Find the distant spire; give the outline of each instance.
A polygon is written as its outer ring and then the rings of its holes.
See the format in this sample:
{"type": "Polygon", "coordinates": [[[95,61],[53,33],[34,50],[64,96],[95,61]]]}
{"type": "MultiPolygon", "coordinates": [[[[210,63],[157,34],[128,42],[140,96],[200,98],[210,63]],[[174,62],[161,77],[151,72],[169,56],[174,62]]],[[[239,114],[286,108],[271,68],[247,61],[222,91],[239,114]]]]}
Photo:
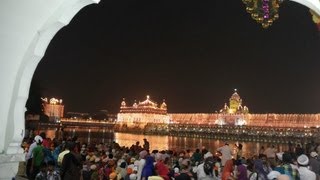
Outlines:
{"type": "Polygon", "coordinates": [[[234,89],[235,92],[237,92],[237,89],[234,89]]]}
{"type": "Polygon", "coordinates": [[[134,102],[133,107],[136,108],[138,107],[137,102],[135,99],[134,102]]]}
{"type": "Polygon", "coordinates": [[[163,102],[160,107],[162,109],[167,109],[167,106],[165,102],[165,99],[163,99],[163,102]]]}
{"type": "Polygon", "coordinates": [[[121,107],[126,107],[125,97],[124,99],[123,97],[123,101],[121,103],[121,107]]]}

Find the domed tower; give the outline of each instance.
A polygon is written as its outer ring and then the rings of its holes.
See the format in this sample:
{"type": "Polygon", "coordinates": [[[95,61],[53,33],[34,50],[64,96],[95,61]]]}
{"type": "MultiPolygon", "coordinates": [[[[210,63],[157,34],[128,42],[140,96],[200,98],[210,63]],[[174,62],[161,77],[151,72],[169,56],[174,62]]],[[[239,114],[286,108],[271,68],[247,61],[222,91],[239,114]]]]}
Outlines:
{"type": "Polygon", "coordinates": [[[126,108],[126,104],[125,99],[124,97],[121,103],[121,107],[119,108],[126,108]]]}
{"type": "Polygon", "coordinates": [[[137,108],[138,106],[137,102],[136,101],[135,99],[133,106],[133,108],[137,108]]]}
{"type": "Polygon", "coordinates": [[[237,89],[235,89],[235,91],[232,95],[229,100],[229,113],[236,113],[238,111],[239,107],[242,107],[242,100],[237,92],[237,89]]]}
{"type": "Polygon", "coordinates": [[[163,99],[163,102],[160,107],[162,109],[167,110],[167,106],[165,102],[165,99],[163,99]]]}

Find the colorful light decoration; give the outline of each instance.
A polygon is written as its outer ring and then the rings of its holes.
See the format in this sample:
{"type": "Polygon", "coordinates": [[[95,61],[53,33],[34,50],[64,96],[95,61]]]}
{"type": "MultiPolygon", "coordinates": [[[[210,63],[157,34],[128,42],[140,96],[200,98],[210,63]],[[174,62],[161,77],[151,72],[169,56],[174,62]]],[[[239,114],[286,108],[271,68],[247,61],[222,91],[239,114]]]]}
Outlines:
{"type": "Polygon", "coordinates": [[[242,0],[245,5],[246,3],[246,11],[251,14],[251,17],[255,20],[262,25],[263,28],[267,28],[272,25],[272,24],[275,20],[279,18],[278,9],[279,11],[280,4],[284,1],[282,0],[242,0]]]}

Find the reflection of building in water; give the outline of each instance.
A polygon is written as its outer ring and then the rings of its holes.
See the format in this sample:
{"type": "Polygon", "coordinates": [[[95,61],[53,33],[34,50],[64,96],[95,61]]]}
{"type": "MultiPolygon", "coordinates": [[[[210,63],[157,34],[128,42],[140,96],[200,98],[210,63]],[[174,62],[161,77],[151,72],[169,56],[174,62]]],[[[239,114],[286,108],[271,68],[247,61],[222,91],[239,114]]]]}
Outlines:
{"type": "Polygon", "coordinates": [[[169,137],[170,136],[158,136],[150,135],[134,134],[134,135],[130,133],[114,133],[114,138],[121,146],[125,146],[130,147],[138,141],[142,147],[143,143],[143,139],[146,138],[150,143],[150,149],[153,150],[166,150],[170,149],[169,144],[170,146],[169,137]]]}
{"type": "Polygon", "coordinates": [[[130,127],[130,126],[134,126],[138,124],[143,125],[145,125],[149,123],[159,123],[164,124],[162,123],[168,124],[169,122],[169,117],[167,113],[167,106],[164,100],[160,106],[158,106],[158,104],[152,101],[148,95],[146,100],[138,103],[134,102],[132,106],[127,106],[127,104],[124,98],[121,104],[120,111],[117,118],[117,123],[124,124],[125,124],[130,127]]]}
{"type": "Polygon", "coordinates": [[[59,122],[62,117],[63,117],[64,111],[64,105],[62,103],[62,99],[59,100],[55,98],[51,98],[48,102],[48,99],[46,98],[42,98],[43,103],[44,113],[49,117],[49,121],[59,122]]]}

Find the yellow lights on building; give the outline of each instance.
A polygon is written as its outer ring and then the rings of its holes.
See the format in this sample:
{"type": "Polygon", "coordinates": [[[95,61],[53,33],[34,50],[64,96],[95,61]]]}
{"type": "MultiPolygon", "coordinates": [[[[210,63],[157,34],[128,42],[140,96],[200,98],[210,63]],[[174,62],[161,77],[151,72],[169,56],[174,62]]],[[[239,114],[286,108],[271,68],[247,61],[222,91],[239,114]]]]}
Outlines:
{"type": "Polygon", "coordinates": [[[164,99],[163,103],[159,106],[156,102],[154,102],[151,100],[149,95],[147,95],[145,100],[141,102],[138,103],[135,101],[132,106],[127,106],[127,102],[126,104],[124,97],[122,103],[121,101],[120,111],[118,114],[117,118],[117,122],[126,124],[130,126],[131,125],[139,124],[156,123],[164,123],[168,124],[169,122],[169,117],[167,113],[167,106],[164,99]]]}
{"type": "Polygon", "coordinates": [[[245,106],[242,106],[242,99],[241,99],[239,94],[237,93],[237,89],[234,89],[234,93],[232,95],[229,100],[229,107],[225,102],[224,108],[220,110],[220,113],[229,114],[245,114],[249,113],[249,109],[245,106]]]}
{"type": "Polygon", "coordinates": [[[45,103],[47,103],[54,105],[57,104],[62,104],[63,100],[61,98],[60,100],[55,98],[51,98],[48,103],[48,100],[48,98],[41,98],[41,100],[45,103]]]}
{"type": "Polygon", "coordinates": [[[54,104],[52,105],[58,104],[62,104],[62,99],[59,100],[55,98],[51,98],[50,100],[50,104],[54,104]]]}
{"type": "Polygon", "coordinates": [[[48,101],[48,98],[41,98],[43,102],[44,112],[48,117],[49,115],[49,119],[53,121],[58,121],[63,117],[64,113],[64,108],[63,101],[62,99],[52,98],[48,101]]]}
{"type": "Polygon", "coordinates": [[[167,114],[167,106],[165,102],[165,100],[163,100],[163,102],[159,107],[157,103],[156,103],[151,100],[149,95],[147,95],[147,99],[144,101],[138,103],[134,102],[132,106],[127,106],[127,104],[125,100],[125,98],[123,98],[123,100],[121,103],[120,109],[120,113],[148,113],[163,114],[167,114]]]}

